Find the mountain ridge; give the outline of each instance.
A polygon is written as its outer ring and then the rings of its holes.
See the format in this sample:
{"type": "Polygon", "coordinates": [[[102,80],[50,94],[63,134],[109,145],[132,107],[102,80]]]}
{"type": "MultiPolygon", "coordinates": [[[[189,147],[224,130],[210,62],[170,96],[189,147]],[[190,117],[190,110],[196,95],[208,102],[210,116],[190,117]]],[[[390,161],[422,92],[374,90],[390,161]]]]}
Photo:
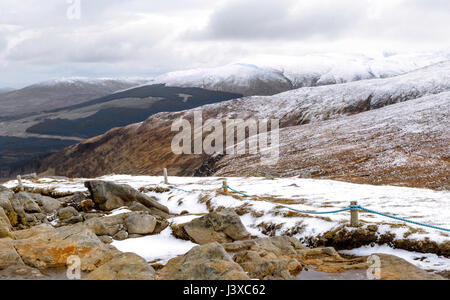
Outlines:
{"type": "MultiPolygon", "coordinates": [[[[200,108],[203,112],[204,118],[218,118],[223,120],[229,118],[239,118],[246,119],[254,117],[261,119],[281,117],[281,127],[286,128],[299,125],[318,126],[324,122],[334,122],[342,118],[355,116],[368,111],[374,111],[383,107],[389,109],[395,103],[404,103],[431,95],[442,96],[442,93],[450,91],[450,61],[441,63],[406,74],[386,79],[374,79],[323,87],[303,88],[269,97],[246,97],[215,104],[206,105],[200,108]],[[321,99],[322,109],[321,114],[312,114],[318,112],[315,99],[321,99]],[[305,119],[304,115],[314,115],[314,118],[305,119]],[[304,107],[310,107],[313,111],[305,111],[304,107]]],[[[170,129],[172,121],[180,117],[192,121],[192,110],[173,113],[159,113],[140,123],[114,129],[102,135],[83,141],[77,145],[71,146],[41,162],[39,171],[74,177],[94,177],[111,173],[159,175],[163,167],[167,167],[172,175],[193,175],[206,164],[211,164],[213,170],[221,161],[221,156],[217,160],[207,155],[190,155],[176,156],[171,151],[171,141],[175,134],[170,129]]]]}

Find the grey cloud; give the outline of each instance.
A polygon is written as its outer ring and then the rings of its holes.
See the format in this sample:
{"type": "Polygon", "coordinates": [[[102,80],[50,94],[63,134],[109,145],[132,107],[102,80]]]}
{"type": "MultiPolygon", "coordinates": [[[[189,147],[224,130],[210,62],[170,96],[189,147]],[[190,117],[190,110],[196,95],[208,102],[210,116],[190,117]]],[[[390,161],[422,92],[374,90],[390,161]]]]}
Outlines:
{"type": "Polygon", "coordinates": [[[214,39],[301,39],[318,36],[329,38],[335,38],[357,26],[366,13],[363,1],[354,2],[350,5],[344,5],[350,1],[318,1],[319,5],[309,6],[297,5],[301,2],[290,0],[281,0],[277,1],[267,0],[252,0],[250,1],[235,1],[219,10],[212,15],[209,24],[204,32],[197,33],[196,37],[214,39]]]}
{"type": "Polygon", "coordinates": [[[74,21],[67,18],[66,13],[69,5],[66,0],[0,0],[0,83],[17,86],[12,81],[28,82],[63,76],[131,76],[154,75],[168,71],[225,64],[250,56],[259,54],[296,55],[313,52],[360,52],[376,50],[381,52],[386,49],[402,52],[450,50],[449,30],[450,26],[450,0],[407,0],[403,1],[375,0],[241,0],[172,0],[168,1],[150,0],[81,0],[81,19],[74,21]]]}
{"type": "Polygon", "coordinates": [[[450,1],[446,0],[410,0],[408,3],[409,6],[415,6],[418,8],[423,9],[424,12],[429,11],[439,11],[446,10],[447,12],[450,11],[450,1]]]}

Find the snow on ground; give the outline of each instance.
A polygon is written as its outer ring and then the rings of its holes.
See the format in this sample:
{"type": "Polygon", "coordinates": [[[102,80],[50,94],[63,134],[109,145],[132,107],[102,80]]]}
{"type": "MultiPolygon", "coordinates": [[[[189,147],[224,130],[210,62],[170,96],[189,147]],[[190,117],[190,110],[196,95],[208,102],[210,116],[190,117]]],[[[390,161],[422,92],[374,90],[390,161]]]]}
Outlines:
{"type": "Polygon", "coordinates": [[[373,246],[365,246],[357,249],[338,251],[342,254],[346,254],[358,256],[369,256],[375,253],[382,254],[387,254],[396,256],[404,259],[414,265],[425,270],[442,271],[448,271],[450,266],[450,259],[434,254],[427,254],[410,251],[399,249],[395,249],[385,245],[375,245],[373,246]]]}
{"type": "MultiPolygon", "coordinates": [[[[377,211],[432,225],[450,228],[450,192],[390,186],[378,186],[354,184],[336,181],[293,178],[271,179],[253,177],[243,178],[226,178],[229,186],[250,195],[255,195],[281,203],[296,209],[310,211],[330,211],[348,207],[351,201],[357,201],[359,205],[377,211]]],[[[170,222],[179,224],[187,222],[209,212],[207,208],[230,207],[244,210],[241,220],[252,235],[263,237],[271,232],[265,231],[263,224],[272,224],[280,226],[272,232],[278,235],[289,234],[300,239],[317,236],[349,222],[349,212],[344,212],[320,216],[287,214],[288,210],[263,201],[259,198],[246,198],[232,192],[228,195],[224,195],[221,190],[223,178],[168,177],[173,188],[168,192],[162,193],[150,192],[146,195],[154,196],[173,213],[177,214],[187,210],[190,215],[171,219],[170,222]]],[[[180,254],[187,252],[194,244],[172,238],[169,228],[159,235],[127,240],[113,243],[119,250],[136,252],[150,261],[160,260],[164,261],[180,254]]],[[[401,238],[421,240],[428,239],[440,243],[450,241],[450,235],[445,232],[425,227],[407,225],[403,222],[368,213],[360,213],[360,219],[365,224],[379,224],[379,234],[390,232],[401,238]]],[[[50,187],[60,192],[75,191],[86,191],[84,184],[85,179],[41,179],[35,182],[24,180],[24,186],[45,188],[50,187]]],[[[161,177],[118,175],[97,178],[121,184],[128,184],[136,189],[143,187],[165,187],[161,177]]],[[[449,269],[450,259],[421,254],[427,258],[420,262],[432,269],[437,258],[441,267],[443,261],[449,269]]],[[[11,188],[17,185],[17,181],[10,181],[4,185],[11,188]]],[[[372,250],[363,248],[355,251],[364,251],[368,255],[372,250]]],[[[386,251],[386,248],[373,248],[374,252],[386,251]]],[[[126,208],[122,208],[114,213],[126,212],[126,208]]],[[[416,254],[405,251],[411,257],[416,257],[416,254]]]]}
{"type": "Polygon", "coordinates": [[[118,215],[131,212],[131,210],[130,210],[126,207],[122,207],[117,209],[116,209],[110,212],[112,213],[108,216],[111,216],[118,215]]]}
{"type": "Polygon", "coordinates": [[[129,239],[122,241],[115,241],[111,244],[123,252],[133,252],[147,260],[149,262],[157,262],[162,264],[166,264],[168,260],[180,255],[183,255],[196,245],[193,242],[176,239],[171,233],[170,227],[169,227],[157,235],[145,236],[145,237],[133,239],[129,239]]]}

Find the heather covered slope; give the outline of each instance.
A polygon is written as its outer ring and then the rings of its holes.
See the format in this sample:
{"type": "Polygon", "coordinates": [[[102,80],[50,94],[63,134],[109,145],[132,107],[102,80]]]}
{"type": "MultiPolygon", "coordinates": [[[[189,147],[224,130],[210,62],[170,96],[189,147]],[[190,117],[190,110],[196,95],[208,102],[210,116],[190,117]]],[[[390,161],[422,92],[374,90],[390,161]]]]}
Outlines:
{"type": "MultiPolygon", "coordinates": [[[[387,183],[391,180],[398,184],[410,186],[441,188],[448,186],[447,173],[443,173],[449,158],[441,155],[441,150],[449,147],[445,123],[448,118],[448,94],[442,93],[450,90],[450,62],[445,62],[403,75],[391,78],[370,80],[324,87],[304,88],[269,97],[248,97],[201,107],[204,119],[211,118],[280,118],[282,128],[308,123],[312,124],[284,130],[309,130],[310,134],[302,137],[306,141],[304,146],[320,144],[324,136],[314,134],[315,128],[336,131],[327,137],[337,147],[340,141],[354,151],[340,151],[340,157],[332,157],[342,162],[333,167],[331,162],[315,173],[314,168],[318,163],[314,160],[306,161],[303,166],[297,157],[293,162],[294,167],[297,163],[301,168],[292,170],[289,175],[309,175],[316,177],[336,178],[355,167],[355,162],[363,162],[370,153],[365,152],[365,148],[371,145],[363,142],[373,140],[371,143],[383,143],[384,139],[390,138],[393,142],[384,150],[395,149],[406,149],[392,152],[391,158],[402,160],[409,149],[418,149],[422,151],[418,158],[428,153],[424,158],[424,167],[417,170],[417,164],[412,163],[410,168],[399,165],[376,164],[371,171],[349,173],[344,180],[371,183],[374,178],[366,175],[394,172],[396,176],[384,179],[380,178],[377,183],[387,183]],[[399,118],[398,124],[385,135],[381,132],[387,122],[380,117],[375,117],[377,110],[384,106],[388,106],[381,113],[389,113],[392,119],[399,118]],[[420,127],[420,119],[406,118],[422,111],[425,124],[430,124],[415,135],[395,129],[404,126],[420,127]],[[407,102],[392,106],[392,104],[440,93],[434,97],[425,97],[411,103],[407,102]],[[374,110],[367,113],[370,121],[364,121],[365,114],[357,115],[370,110],[374,110]],[[414,180],[411,176],[415,171],[422,180],[414,180]],[[362,125],[368,132],[357,132],[362,125]],[[440,128],[439,134],[434,134],[434,127],[440,128]],[[346,126],[341,125],[342,120],[349,120],[346,126]],[[404,173],[407,179],[401,181],[404,173]],[[360,151],[363,155],[354,156],[360,151]],[[338,126],[344,126],[339,132],[338,126]],[[429,101],[429,106],[423,106],[429,101]]],[[[171,152],[171,141],[175,134],[169,129],[176,118],[183,116],[192,119],[192,110],[179,113],[162,113],[151,117],[144,122],[113,130],[103,135],[84,141],[48,158],[41,162],[40,171],[75,177],[92,177],[113,173],[160,175],[162,167],[168,167],[171,174],[186,175],[204,175],[213,174],[216,167],[220,167],[219,174],[245,175],[250,173],[244,161],[240,162],[226,157],[220,161],[220,157],[214,158],[203,156],[188,155],[176,156],[171,152]],[[229,165],[222,163],[228,161],[229,165]]],[[[314,148],[318,152],[311,151],[311,157],[321,157],[321,151],[328,151],[328,143],[322,143],[322,147],[314,148]]],[[[280,162],[279,167],[271,171],[281,174],[288,169],[280,162]]],[[[327,164],[327,157],[323,156],[323,164],[327,164]]]]}
{"type": "Polygon", "coordinates": [[[232,176],[265,172],[282,177],[293,176],[333,179],[361,183],[400,185],[450,190],[450,179],[449,175],[450,165],[449,155],[450,143],[450,92],[421,98],[354,115],[333,120],[282,129],[280,133],[280,159],[275,166],[266,166],[261,164],[262,160],[259,155],[229,156],[222,158],[216,166],[216,176],[232,176]]]}

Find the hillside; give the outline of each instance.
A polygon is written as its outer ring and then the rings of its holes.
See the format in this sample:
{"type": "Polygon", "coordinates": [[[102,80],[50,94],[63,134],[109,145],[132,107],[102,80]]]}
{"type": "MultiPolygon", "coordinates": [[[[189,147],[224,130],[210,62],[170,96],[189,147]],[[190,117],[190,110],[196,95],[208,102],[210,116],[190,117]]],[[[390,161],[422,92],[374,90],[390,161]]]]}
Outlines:
{"type": "Polygon", "coordinates": [[[232,64],[215,68],[205,68],[182,71],[173,72],[156,77],[154,83],[163,83],[170,86],[189,87],[198,87],[212,90],[232,92],[242,94],[246,96],[257,95],[271,95],[293,89],[294,87],[289,79],[285,77],[281,71],[267,68],[263,68],[249,64],[240,63],[236,64],[232,64]]]}
{"type": "Polygon", "coordinates": [[[164,85],[149,85],[120,92],[72,106],[47,111],[38,118],[34,118],[37,122],[26,129],[27,133],[44,135],[71,136],[87,138],[101,134],[115,127],[124,126],[146,120],[149,116],[161,112],[173,112],[185,110],[208,104],[220,102],[242,97],[240,94],[212,91],[199,88],[190,88],[168,87],[164,85]]]}
{"type": "Polygon", "coordinates": [[[450,159],[448,150],[450,146],[450,92],[429,96],[342,118],[317,123],[285,128],[280,131],[280,158],[275,167],[263,165],[264,159],[257,155],[231,156],[225,155],[216,166],[215,176],[233,176],[248,174],[266,173],[283,177],[293,176],[331,179],[361,183],[398,185],[450,190],[450,178],[448,172],[450,168],[450,159]]]}
{"type": "MultiPolygon", "coordinates": [[[[383,126],[382,119],[373,117],[372,123],[363,123],[364,114],[358,114],[371,110],[368,114],[376,114],[377,109],[387,106],[382,112],[386,113],[393,109],[392,118],[400,118],[398,123],[417,127],[416,119],[408,119],[401,108],[405,107],[410,115],[419,112],[421,107],[414,104],[432,100],[423,113],[431,131],[434,125],[441,128],[446,120],[438,117],[446,113],[447,94],[417,99],[427,95],[450,91],[450,62],[445,62],[403,75],[387,79],[376,79],[324,87],[304,88],[269,97],[248,97],[210,105],[202,107],[204,119],[214,117],[223,119],[236,117],[280,118],[282,128],[309,123],[308,127],[300,126],[298,130],[309,129],[310,135],[305,134],[304,139],[310,144],[320,143],[322,136],[314,136],[314,128],[338,128],[344,120],[350,120],[348,124],[355,122],[354,129],[349,125],[329,137],[349,144],[358,149],[358,144],[367,139],[382,143],[378,127],[383,126]],[[347,139],[345,137],[365,124],[368,136],[357,132],[347,139]],[[399,103],[397,107],[390,104],[418,99],[414,102],[399,103]],[[338,120],[347,115],[351,117],[338,120]]],[[[210,175],[215,172],[216,166],[220,166],[219,174],[251,174],[250,170],[241,169],[236,165],[236,173],[233,168],[234,162],[228,158],[229,165],[221,163],[221,157],[213,158],[206,156],[185,155],[177,156],[171,152],[171,141],[175,134],[169,130],[173,120],[181,116],[192,120],[192,110],[179,113],[161,113],[149,118],[145,122],[111,130],[107,133],[72,146],[40,162],[40,171],[48,170],[48,174],[67,175],[71,177],[94,177],[111,173],[159,175],[162,168],[167,167],[173,175],[210,175]]],[[[441,188],[448,186],[447,177],[441,175],[442,167],[436,168],[436,174],[426,179],[430,169],[449,160],[443,156],[429,162],[426,168],[417,170],[413,167],[408,170],[400,166],[394,168],[398,178],[404,173],[406,178],[413,171],[424,180],[396,182],[401,185],[441,188]],[[439,182],[434,181],[440,174],[441,178],[439,182]]],[[[448,142],[440,135],[432,135],[425,126],[423,134],[410,135],[401,140],[402,132],[393,128],[391,149],[426,148],[418,142],[427,139],[427,147],[436,148],[436,152],[429,152],[438,155],[443,147],[448,147],[448,142]]],[[[355,152],[342,150],[339,159],[345,162],[342,167],[327,168],[325,172],[312,172],[317,162],[310,160],[289,175],[304,175],[306,170],[311,170],[311,177],[331,177],[339,175],[347,163],[349,170],[355,163],[355,152]]],[[[344,178],[349,181],[364,182],[372,182],[372,177],[355,173],[344,178]]],[[[388,165],[378,164],[370,171],[374,174],[382,174],[388,165]]],[[[404,159],[404,155],[399,151],[393,151],[391,158],[404,159]]],[[[281,175],[286,168],[281,164],[278,170],[270,170],[281,175]]],[[[320,156],[321,148],[318,148],[310,154],[320,156]]],[[[387,177],[377,182],[383,183],[396,178],[387,177]]],[[[246,168],[246,164],[241,164],[242,168],[246,168]]],[[[364,160],[362,155],[359,159],[364,160]]]]}
{"type": "Polygon", "coordinates": [[[6,87],[7,88],[0,88],[0,94],[4,94],[9,93],[15,90],[14,88],[10,88],[6,87]]]}
{"type": "Polygon", "coordinates": [[[26,172],[33,169],[35,157],[47,155],[87,138],[101,134],[115,127],[124,126],[145,120],[152,115],[164,111],[180,111],[193,108],[207,104],[219,102],[241,97],[243,95],[221,92],[211,91],[198,88],[189,88],[167,87],[163,85],[153,85],[127,90],[62,108],[53,109],[22,118],[0,122],[0,141],[13,141],[5,148],[0,151],[0,163],[2,167],[0,178],[13,176],[17,173],[26,172]]]}
{"type": "Polygon", "coordinates": [[[322,54],[291,56],[262,55],[245,58],[236,63],[212,68],[202,68],[173,72],[156,77],[154,83],[164,83],[171,86],[196,87],[244,94],[245,96],[258,95],[267,96],[293,89],[344,83],[368,79],[393,77],[402,74],[436,63],[448,60],[450,55],[441,53],[431,53],[427,54],[389,55],[375,57],[353,54],[322,54]]]}
{"type": "Polygon", "coordinates": [[[145,82],[148,80],[136,79],[95,79],[73,78],[67,78],[43,82],[4,94],[0,94],[0,120],[7,120],[16,119],[19,117],[34,114],[49,109],[53,109],[81,103],[88,100],[108,95],[117,91],[133,87],[145,82]]]}

